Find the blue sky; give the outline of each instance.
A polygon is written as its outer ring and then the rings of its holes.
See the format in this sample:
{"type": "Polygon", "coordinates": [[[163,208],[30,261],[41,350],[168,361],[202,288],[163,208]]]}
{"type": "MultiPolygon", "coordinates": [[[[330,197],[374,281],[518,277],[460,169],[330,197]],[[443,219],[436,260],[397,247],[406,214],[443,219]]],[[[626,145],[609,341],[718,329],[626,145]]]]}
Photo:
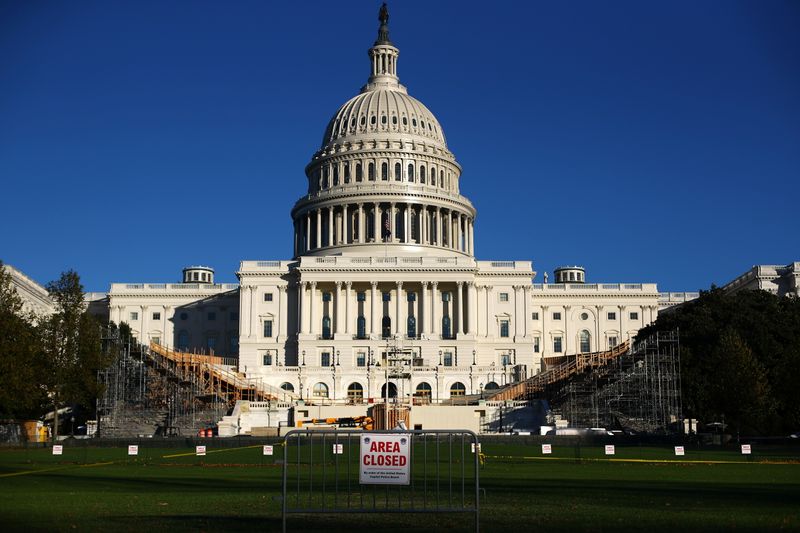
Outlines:
{"type": "MultiPolygon", "coordinates": [[[[402,84],[436,114],[463,169],[461,188],[478,209],[475,238],[478,259],[533,260],[537,281],[559,264],[584,264],[589,282],[657,282],[662,290],[695,290],[728,281],[754,264],[799,261],[797,201],[800,165],[800,5],[797,1],[433,2],[405,0],[390,3],[392,39],[401,51],[398,69],[402,84]]],[[[305,190],[304,168],[319,144],[329,117],[366,82],[369,66],[366,52],[376,36],[378,2],[54,1],[0,3],[0,176],[3,209],[0,257],[44,284],[69,267],[79,271],[87,290],[105,291],[111,282],[178,282],[182,266],[200,263],[216,267],[218,281],[232,282],[240,259],[289,259],[292,249],[290,207],[305,190]]]]}

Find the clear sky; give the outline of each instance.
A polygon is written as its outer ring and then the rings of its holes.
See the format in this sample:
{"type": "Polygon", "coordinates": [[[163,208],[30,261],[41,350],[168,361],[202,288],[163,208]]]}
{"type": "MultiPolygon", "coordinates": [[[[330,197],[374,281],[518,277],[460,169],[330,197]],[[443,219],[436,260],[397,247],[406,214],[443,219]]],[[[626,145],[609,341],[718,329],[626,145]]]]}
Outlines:
{"type": "MultiPolygon", "coordinates": [[[[657,282],[663,291],[695,290],[727,282],[754,264],[800,261],[798,205],[800,179],[800,1],[701,1],[437,2],[404,0],[389,3],[391,36],[401,53],[398,69],[401,82],[436,115],[463,170],[460,189],[477,207],[475,240],[478,259],[533,261],[537,281],[560,264],[584,264],[589,282],[657,282]]],[[[214,266],[219,282],[233,282],[240,259],[290,259],[292,249],[291,205],[307,189],[303,169],[320,143],[328,119],[365,83],[369,69],[367,52],[377,33],[379,1],[44,1],[6,0],[0,4],[0,173],[2,216],[0,258],[45,284],[70,267],[80,272],[87,290],[106,291],[111,282],[178,282],[181,268],[192,263],[214,266]]]]}

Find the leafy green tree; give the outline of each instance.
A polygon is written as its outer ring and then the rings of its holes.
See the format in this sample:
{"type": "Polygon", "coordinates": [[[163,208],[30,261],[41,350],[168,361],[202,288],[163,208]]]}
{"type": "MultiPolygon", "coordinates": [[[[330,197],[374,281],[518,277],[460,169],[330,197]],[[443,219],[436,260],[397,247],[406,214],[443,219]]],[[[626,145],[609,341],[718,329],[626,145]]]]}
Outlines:
{"type": "Polygon", "coordinates": [[[35,316],[23,312],[22,301],[13,286],[11,276],[5,269],[0,260],[0,417],[25,418],[38,416],[45,401],[44,390],[39,386],[42,360],[41,348],[34,324],[35,316]]]}

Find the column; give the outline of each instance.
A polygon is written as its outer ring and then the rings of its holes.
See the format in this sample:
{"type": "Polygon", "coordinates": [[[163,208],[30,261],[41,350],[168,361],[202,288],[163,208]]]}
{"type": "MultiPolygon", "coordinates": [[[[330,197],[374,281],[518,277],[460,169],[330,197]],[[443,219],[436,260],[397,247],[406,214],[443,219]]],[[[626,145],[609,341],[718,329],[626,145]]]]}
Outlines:
{"type": "Polygon", "coordinates": [[[310,282],[309,301],[309,319],[310,323],[309,332],[314,335],[317,334],[317,323],[315,310],[316,290],[316,281],[310,282]]]}
{"type": "Polygon", "coordinates": [[[391,202],[390,205],[390,230],[391,236],[390,234],[389,242],[397,242],[396,227],[396,212],[395,203],[391,202]]]}
{"type": "Polygon", "coordinates": [[[320,249],[321,245],[321,226],[322,208],[317,209],[316,224],[316,238],[315,247],[320,249]]]}
{"type": "Polygon", "coordinates": [[[485,301],[485,285],[476,285],[476,318],[477,322],[475,334],[480,337],[485,337],[485,324],[486,322],[485,317],[486,307],[479,303],[485,301]]]}
{"type": "Polygon", "coordinates": [[[440,298],[438,290],[438,282],[434,281],[431,284],[431,306],[432,310],[431,315],[431,331],[433,335],[441,335],[441,321],[439,314],[441,306],[440,303],[440,298]]]}
{"type": "Polygon", "coordinates": [[[420,205],[419,212],[419,221],[420,243],[422,245],[427,245],[427,210],[425,205],[420,205]]]}
{"type": "Polygon", "coordinates": [[[531,320],[531,294],[532,286],[528,284],[523,286],[523,334],[525,338],[531,337],[530,336],[529,328],[531,320]]]}
{"type": "Polygon", "coordinates": [[[287,285],[281,285],[277,287],[279,291],[280,309],[281,317],[279,318],[280,324],[280,336],[285,340],[288,336],[288,304],[287,285]]]}
{"type": "MultiPolygon", "coordinates": [[[[548,306],[544,305],[542,307],[542,337],[540,343],[540,356],[543,360],[547,353],[549,343],[551,342],[551,338],[548,332],[547,327],[548,310],[548,306]]],[[[541,366],[543,367],[544,363],[542,362],[541,366]]]]}
{"type": "Polygon", "coordinates": [[[249,317],[250,319],[248,323],[249,332],[248,334],[251,338],[253,335],[253,324],[256,320],[255,311],[256,304],[254,296],[256,287],[252,285],[249,286],[250,293],[249,304],[250,304],[249,317]]]}
{"type": "Polygon", "coordinates": [[[371,281],[371,312],[370,329],[371,335],[378,335],[377,325],[378,318],[378,312],[380,303],[378,300],[377,285],[379,284],[375,281],[371,281]]]}
{"type": "Polygon", "coordinates": [[[345,317],[344,328],[345,326],[344,334],[350,334],[351,314],[352,316],[351,310],[352,306],[351,299],[351,293],[352,281],[346,281],[345,284],[346,289],[345,306],[345,317]]]}
{"type": "Polygon", "coordinates": [[[402,303],[403,297],[403,281],[397,281],[397,291],[396,314],[396,325],[395,332],[399,335],[403,335],[405,330],[402,326],[403,318],[403,307],[402,303]]]}
{"type": "Polygon", "coordinates": [[[298,292],[301,315],[301,333],[308,334],[309,332],[310,312],[309,314],[309,301],[307,292],[308,286],[308,282],[301,282],[298,286],[298,292]]]}
{"type": "Polygon", "coordinates": [[[349,244],[350,234],[348,227],[349,226],[348,211],[348,206],[346,203],[343,207],[342,218],[342,232],[340,242],[345,245],[349,244]]]}
{"type": "Polygon", "coordinates": [[[452,249],[455,248],[454,238],[453,217],[453,211],[448,209],[448,217],[447,215],[448,223],[448,247],[452,249]]]}
{"type": "Polygon", "coordinates": [[[363,244],[365,241],[364,237],[365,233],[364,222],[364,216],[363,203],[359,203],[358,206],[358,242],[363,244]]]}
{"type": "Polygon", "coordinates": [[[374,213],[373,221],[374,229],[374,238],[373,242],[379,243],[381,239],[380,224],[381,221],[379,204],[380,203],[376,202],[373,209],[374,213]]]}
{"type": "Polygon", "coordinates": [[[328,239],[327,243],[329,247],[334,245],[334,209],[332,206],[328,208],[328,239]]]}
{"type": "Polygon", "coordinates": [[[469,226],[469,254],[473,256],[474,256],[474,218],[470,219],[469,226]]]}
{"type": "Polygon", "coordinates": [[[477,332],[477,288],[474,281],[470,281],[468,284],[468,318],[468,332],[474,336],[477,332]]]}
{"type": "Polygon", "coordinates": [[[461,281],[457,281],[457,289],[456,293],[458,302],[457,309],[457,328],[458,336],[464,335],[463,318],[463,285],[465,284],[461,281]]]}
{"type": "Polygon", "coordinates": [[[460,213],[456,213],[456,250],[463,251],[463,238],[462,223],[463,217],[460,213]]]}
{"type": "Polygon", "coordinates": [[[336,313],[335,320],[335,329],[334,333],[338,335],[342,333],[343,318],[342,303],[342,281],[336,281],[336,293],[335,300],[336,304],[335,313],[336,313]]]}
{"type": "Polygon", "coordinates": [[[441,247],[442,239],[441,216],[441,209],[437,206],[435,211],[436,215],[435,229],[436,231],[436,245],[441,247]]]}
{"type": "Polygon", "coordinates": [[[486,323],[486,337],[494,337],[496,330],[494,322],[495,318],[494,315],[494,287],[487,284],[486,291],[487,312],[486,323]]]}
{"type": "Polygon", "coordinates": [[[520,338],[522,334],[521,317],[522,312],[521,309],[521,298],[520,294],[521,290],[521,286],[517,285],[513,285],[514,297],[514,339],[520,338]]]}
{"type": "Polygon", "coordinates": [[[311,251],[311,213],[310,211],[306,213],[306,222],[305,220],[306,228],[306,236],[304,248],[304,251],[311,251]]]}

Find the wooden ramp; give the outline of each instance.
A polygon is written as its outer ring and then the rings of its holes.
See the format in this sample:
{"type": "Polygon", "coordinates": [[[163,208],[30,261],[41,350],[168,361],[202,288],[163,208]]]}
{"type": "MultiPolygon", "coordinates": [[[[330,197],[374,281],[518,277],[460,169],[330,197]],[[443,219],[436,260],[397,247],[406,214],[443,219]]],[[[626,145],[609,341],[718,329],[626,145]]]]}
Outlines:
{"type": "Polygon", "coordinates": [[[550,385],[566,380],[588,368],[596,368],[605,366],[622,354],[627,352],[630,346],[627,341],[610,350],[601,352],[583,353],[557,358],[560,362],[554,366],[524,381],[518,382],[488,394],[484,394],[485,399],[494,401],[513,400],[529,400],[546,389],[550,385]]]}
{"type": "Polygon", "coordinates": [[[197,384],[200,395],[221,397],[233,402],[240,400],[259,401],[284,401],[289,402],[297,398],[295,394],[264,383],[260,378],[248,378],[236,370],[237,358],[232,358],[176,351],[151,342],[147,353],[157,370],[166,372],[180,380],[197,384]]]}

